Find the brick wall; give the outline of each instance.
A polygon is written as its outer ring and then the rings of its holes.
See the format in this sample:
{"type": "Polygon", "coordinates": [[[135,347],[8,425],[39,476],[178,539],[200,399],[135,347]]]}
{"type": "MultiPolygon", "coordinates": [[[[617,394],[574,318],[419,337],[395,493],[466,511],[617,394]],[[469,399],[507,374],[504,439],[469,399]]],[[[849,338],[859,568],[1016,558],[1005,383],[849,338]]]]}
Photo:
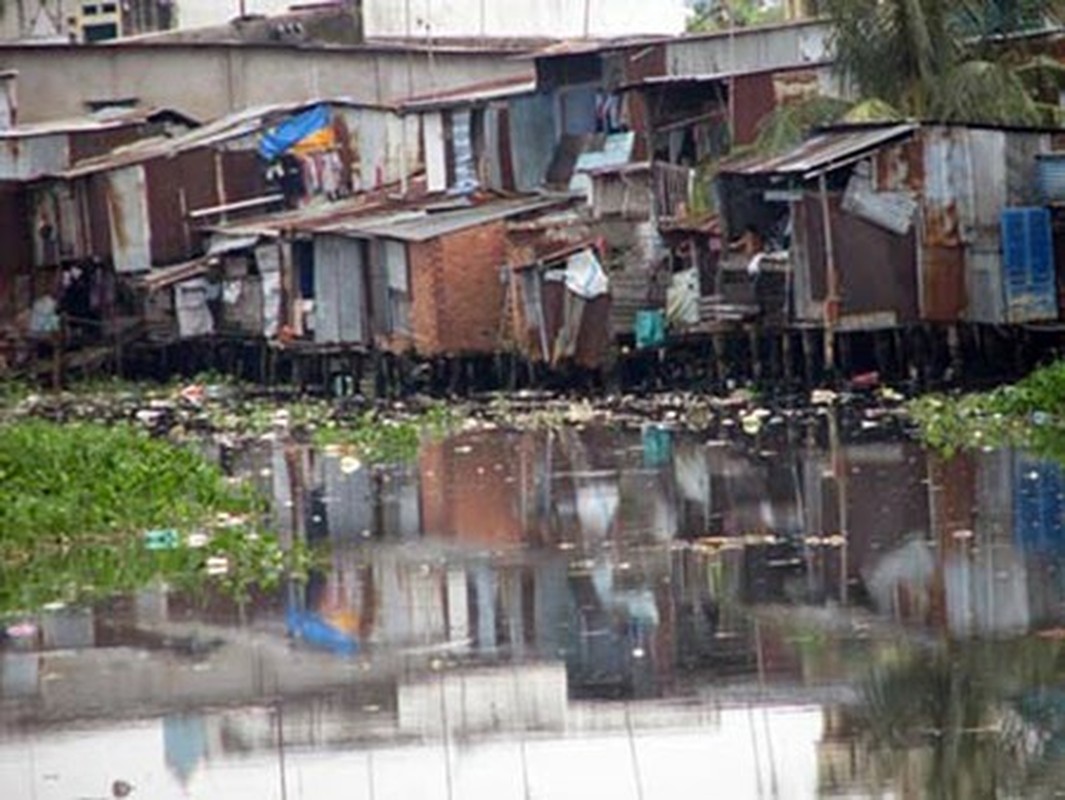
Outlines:
{"type": "Polygon", "coordinates": [[[412,321],[416,350],[422,356],[496,353],[500,346],[504,288],[500,281],[500,269],[506,261],[506,225],[499,220],[410,247],[412,297],[412,321]]]}

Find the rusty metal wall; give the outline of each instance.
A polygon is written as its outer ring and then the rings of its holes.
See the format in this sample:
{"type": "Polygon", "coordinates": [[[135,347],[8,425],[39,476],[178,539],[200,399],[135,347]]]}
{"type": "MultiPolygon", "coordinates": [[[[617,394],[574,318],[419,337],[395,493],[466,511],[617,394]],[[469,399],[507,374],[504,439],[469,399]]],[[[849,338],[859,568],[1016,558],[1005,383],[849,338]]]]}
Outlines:
{"type": "MultiPolygon", "coordinates": [[[[919,316],[916,231],[901,237],[840,209],[841,195],[833,194],[829,199],[832,232],[837,271],[840,279],[840,312],[843,324],[855,329],[872,329],[916,321],[919,316]]],[[[818,319],[827,291],[825,240],[820,195],[810,192],[805,196],[796,220],[802,227],[802,235],[795,241],[804,251],[802,267],[807,273],[795,284],[806,292],[804,302],[796,304],[797,314],[804,319],[818,319]]]]}
{"type": "Polygon", "coordinates": [[[368,344],[368,316],[365,243],[355,239],[333,236],[317,236],[314,243],[315,315],[315,342],[322,343],[368,344]]]}
{"type": "Polygon", "coordinates": [[[110,234],[114,265],[117,272],[124,273],[145,271],[151,267],[151,239],[148,204],[146,172],[143,166],[137,165],[113,171],[106,175],[106,194],[110,234]]]}
{"type": "MultiPolygon", "coordinates": [[[[611,321],[611,300],[609,296],[604,296],[585,302],[581,318],[581,325],[573,361],[579,366],[590,369],[598,368],[605,363],[612,342],[611,321]]],[[[563,281],[543,281],[541,290],[546,334],[549,347],[553,347],[564,322],[564,308],[567,292],[563,281]]]]}
{"type": "Polygon", "coordinates": [[[827,22],[818,22],[772,28],[737,29],[731,37],[728,33],[678,38],[668,43],[666,58],[670,74],[679,76],[702,75],[759,70],[827,60],[830,55],[831,27],[827,22]]]}
{"type": "Polygon", "coordinates": [[[67,168],[70,163],[70,152],[68,135],[63,132],[51,135],[17,138],[5,138],[0,141],[0,180],[31,180],[42,176],[57,174],[67,168]]]}
{"type": "Polygon", "coordinates": [[[88,131],[69,134],[70,166],[80,161],[108,153],[117,148],[162,131],[164,127],[145,123],[95,131],[88,131]]]}
{"type": "Polygon", "coordinates": [[[108,260],[112,259],[112,252],[107,195],[107,174],[97,174],[75,181],[76,189],[81,199],[83,217],[86,221],[88,237],[88,244],[91,254],[102,259],[108,260]]]}
{"type": "Polygon", "coordinates": [[[357,191],[378,188],[386,184],[399,182],[406,172],[408,177],[421,169],[421,155],[419,118],[416,114],[400,117],[393,112],[375,109],[340,107],[333,110],[342,123],[342,129],[347,131],[347,139],[341,149],[349,160],[353,189],[357,191]]]}
{"type": "Polygon", "coordinates": [[[233,203],[264,196],[274,191],[266,181],[265,166],[255,150],[226,150],[221,153],[226,203],[233,203]]]}
{"type": "Polygon", "coordinates": [[[757,139],[761,122],[765,117],[773,112],[777,105],[774,74],[769,71],[736,77],[734,83],[735,99],[733,105],[735,121],[735,145],[749,145],[757,139]]]}
{"type": "Polygon", "coordinates": [[[922,317],[935,321],[954,321],[962,319],[999,325],[1008,321],[1001,253],[1000,217],[1003,209],[1012,206],[1037,204],[1036,154],[1050,149],[1050,136],[1041,133],[958,127],[932,126],[921,129],[922,163],[918,171],[923,180],[923,202],[922,317]]]}
{"type": "Polygon", "coordinates": [[[1005,131],[985,130],[971,130],[968,137],[971,156],[973,188],[972,192],[971,215],[965,222],[966,258],[966,276],[969,301],[965,319],[974,322],[998,324],[1006,322],[1007,312],[1005,301],[1000,218],[1002,210],[1008,204],[1008,187],[1006,177],[1007,145],[1008,137],[1005,131]]]}
{"type": "Polygon", "coordinates": [[[151,261],[155,266],[181,262],[201,253],[203,244],[187,218],[190,211],[218,205],[221,201],[218,189],[214,151],[205,148],[190,151],[173,158],[160,158],[147,162],[144,166],[151,235],[150,241],[151,261]]]}
{"type": "MultiPolygon", "coordinates": [[[[607,89],[614,90],[620,85],[631,85],[652,77],[667,75],[666,47],[663,43],[647,46],[630,48],[604,55],[604,84],[607,89]]],[[[645,160],[649,157],[646,133],[650,127],[650,113],[645,92],[628,92],[624,97],[626,116],[631,130],[637,132],[633,159],[637,161],[645,160]]]]}
{"type": "Polygon", "coordinates": [[[28,306],[30,299],[28,292],[23,293],[19,291],[20,278],[25,278],[31,269],[31,242],[28,224],[29,210],[25,188],[20,183],[0,183],[0,219],[8,221],[0,227],[0,250],[5,255],[0,262],[0,324],[7,322],[28,306]],[[24,224],[15,224],[18,220],[24,224]]]}

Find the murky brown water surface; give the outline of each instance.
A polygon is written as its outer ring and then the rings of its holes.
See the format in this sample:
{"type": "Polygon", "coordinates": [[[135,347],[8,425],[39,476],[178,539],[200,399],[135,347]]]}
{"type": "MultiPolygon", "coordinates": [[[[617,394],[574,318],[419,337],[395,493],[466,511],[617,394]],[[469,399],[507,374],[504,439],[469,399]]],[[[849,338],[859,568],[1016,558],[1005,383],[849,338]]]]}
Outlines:
{"type": "Polygon", "coordinates": [[[6,798],[278,798],[572,798],[1053,797],[1065,792],[1065,482],[1061,468],[1012,451],[990,451],[947,460],[878,425],[842,432],[820,417],[797,426],[774,420],[756,437],[705,438],[649,427],[640,432],[597,429],[473,433],[426,445],[414,465],[371,468],[337,454],[274,441],[223,456],[228,470],[253,477],[270,496],[282,535],[330,545],[328,560],[308,581],[238,607],[220,597],[179,595],[159,585],[91,609],[42,609],[33,632],[11,630],[0,648],[0,797],[6,798]]]}

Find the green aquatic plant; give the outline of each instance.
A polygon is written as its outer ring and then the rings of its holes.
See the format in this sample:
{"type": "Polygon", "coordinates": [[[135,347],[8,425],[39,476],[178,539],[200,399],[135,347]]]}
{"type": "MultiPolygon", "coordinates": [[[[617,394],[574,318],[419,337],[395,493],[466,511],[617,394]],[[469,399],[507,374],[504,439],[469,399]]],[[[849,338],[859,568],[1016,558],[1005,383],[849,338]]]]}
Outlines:
{"type": "Polygon", "coordinates": [[[454,414],[444,406],[434,406],[424,412],[407,418],[392,418],[374,411],[365,412],[352,418],[332,418],[316,429],[313,436],[314,443],[320,446],[338,446],[351,448],[365,461],[372,463],[395,463],[409,461],[416,458],[424,437],[441,437],[452,429],[455,423],[454,414]]]}
{"type": "Polygon", "coordinates": [[[105,426],[89,423],[64,425],[29,419],[0,427],[0,613],[32,609],[47,603],[90,600],[137,588],[158,576],[189,585],[205,578],[211,565],[232,591],[246,592],[252,584],[277,582],[279,570],[287,569],[302,553],[287,554],[273,536],[261,531],[258,523],[266,504],[247,486],[233,484],[216,466],[195,451],[156,439],[128,425],[105,426]]]}
{"type": "Polygon", "coordinates": [[[1018,383],[986,392],[957,395],[930,395],[911,401],[907,406],[907,413],[917,424],[921,438],[931,446],[949,455],[960,450],[988,447],[1015,446],[1023,447],[1039,455],[1065,462],[1065,360],[1038,369],[1018,383]]]}

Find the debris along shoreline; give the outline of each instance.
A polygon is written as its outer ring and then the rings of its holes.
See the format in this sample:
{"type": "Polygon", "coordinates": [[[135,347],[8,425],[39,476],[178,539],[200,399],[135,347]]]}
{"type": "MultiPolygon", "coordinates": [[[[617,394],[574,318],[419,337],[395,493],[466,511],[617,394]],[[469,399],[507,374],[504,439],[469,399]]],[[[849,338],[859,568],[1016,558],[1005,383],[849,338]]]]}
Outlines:
{"type": "Polygon", "coordinates": [[[349,447],[367,462],[406,461],[416,456],[420,442],[427,436],[500,429],[523,430],[576,426],[597,426],[633,429],[653,425],[694,432],[729,429],[751,436],[786,422],[821,419],[837,408],[844,425],[867,430],[891,424],[908,431],[904,394],[871,380],[852,385],[848,391],[821,390],[767,398],[749,389],[738,389],[725,396],[692,391],[645,394],[617,394],[589,397],[543,391],[522,391],[449,401],[416,394],[401,401],[371,400],[359,396],[335,399],[268,390],[253,384],[196,382],[185,386],[142,384],[90,384],[55,393],[13,392],[0,405],[0,423],[24,419],[43,419],[59,422],[91,421],[107,424],[133,424],[156,436],[179,442],[199,438],[215,439],[231,447],[266,438],[285,437],[312,445],[349,447]]]}

